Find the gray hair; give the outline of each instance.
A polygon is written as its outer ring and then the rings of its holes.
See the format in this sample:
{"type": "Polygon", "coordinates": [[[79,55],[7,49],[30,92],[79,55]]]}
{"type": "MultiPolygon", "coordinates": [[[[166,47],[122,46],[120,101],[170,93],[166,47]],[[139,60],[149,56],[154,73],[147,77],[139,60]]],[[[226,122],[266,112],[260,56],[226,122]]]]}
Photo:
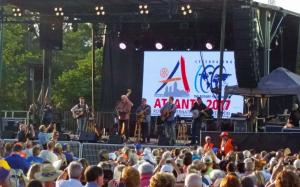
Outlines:
{"type": "Polygon", "coordinates": [[[244,160],[245,166],[245,171],[254,171],[255,167],[255,163],[254,162],[251,158],[248,158],[244,160]]]}
{"type": "Polygon", "coordinates": [[[210,178],[213,182],[218,179],[220,178],[224,178],[226,174],[225,173],[224,171],[217,169],[213,169],[215,170],[212,170],[210,174],[210,178]]]}
{"type": "Polygon", "coordinates": [[[185,179],[184,186],[187,187],[202,187],[202,179],[200,175],[196,174],[188,174],[185,179]]]}
{"type": "Polygon", "coordinates": [[[153,174],[154,168],[154,166],[149,163],[146,162],[142,163],[142,164],[138,166],[138,170],[141,175],[144,174],[153,174]]]}
{"type": "Polygon", "coordinates": [[[83,170],[82,164],[81,163],[76,161],[73,161],[69,164],[68,169],[68,174],[70,178],[79,179],[83,170]]]}

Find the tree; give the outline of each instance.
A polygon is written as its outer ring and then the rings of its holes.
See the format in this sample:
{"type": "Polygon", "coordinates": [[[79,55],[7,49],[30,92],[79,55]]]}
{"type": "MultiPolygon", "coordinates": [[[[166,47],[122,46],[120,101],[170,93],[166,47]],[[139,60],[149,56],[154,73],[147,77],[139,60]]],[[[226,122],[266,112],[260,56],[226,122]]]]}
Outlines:
{"type": "MultiPolygon", "coordinates": [[[[92,72],[92,54],[90,51],[85,59],[77,60],[74,68],[66,71],[61,74],[58,78],[53,89],[53,96],[52,98],[54,102],[60,105],[64,109],[68,109],[76,103],[78,102],[78,98],[81,96],[85,97],[88,102],[91,101],[92,84],[91,80],[92,72]]],[[[97,87],[99,88],[101,79],[100,72],[102,64],[102,50],[96,50],[96,63],[95,72],[97,76],[95,82],[97,87]]]]}
{"type": "Polygon", "coordinates": [[[0,109],[12,110],[21,109],[26,109],[26,74],[27,70],[26,65],[28,61],[40,61],[40,53],[33,51],[28,48],[28,42],[35,46],[36,42],[32,36],[28,34],[27,29],[27,25],[15,24],[4,24],[3,60],[2,83],[0,91],[1,96],[0,101],[1,104],[0,109]]]}

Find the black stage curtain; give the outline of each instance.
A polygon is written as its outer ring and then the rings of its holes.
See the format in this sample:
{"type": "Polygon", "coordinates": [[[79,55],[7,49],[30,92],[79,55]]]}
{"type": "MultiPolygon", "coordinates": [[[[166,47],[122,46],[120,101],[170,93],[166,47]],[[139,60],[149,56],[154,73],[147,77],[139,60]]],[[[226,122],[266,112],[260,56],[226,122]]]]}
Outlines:
{"type": "Polygon", "coordinates": [[[114,35],[107,35],[105,39],[104,53],[103,62],[103,70],[101,102],[101,111],[109,112],[113,111],[115,106],[116,102],[120,100],[120,96],[127,93],[127,89],[132,89],[132,93],[129,98],[134,104],[134,110],[139,104],[141,99],[142,93],[143,64],[143,51],[135,51],[132,42],[130,43],[127,42],[127,47],[125,50],[121,50],[119,47],[120,40],[114,35]]]}

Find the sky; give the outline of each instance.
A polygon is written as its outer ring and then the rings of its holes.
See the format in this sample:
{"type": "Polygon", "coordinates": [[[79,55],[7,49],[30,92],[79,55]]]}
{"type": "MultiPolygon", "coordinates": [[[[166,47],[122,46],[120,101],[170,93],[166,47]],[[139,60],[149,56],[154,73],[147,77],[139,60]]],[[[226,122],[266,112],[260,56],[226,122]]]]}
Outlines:
{"type": "Polygon", "coordinates": [[[255,1],[264,3],[269,4],[271,4],[268,2],[272,2],[270,3],[273,4],[277,6],[279,6],[285,9],[295,12],[300,13],[300,1],[298,0],[253,0],[255,1]]]}

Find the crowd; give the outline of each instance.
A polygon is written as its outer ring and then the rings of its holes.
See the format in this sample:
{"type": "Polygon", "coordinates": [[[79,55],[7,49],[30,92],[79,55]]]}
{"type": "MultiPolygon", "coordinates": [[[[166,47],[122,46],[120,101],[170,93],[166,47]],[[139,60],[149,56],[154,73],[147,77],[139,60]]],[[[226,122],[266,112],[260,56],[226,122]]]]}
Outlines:
{"type": "MultiPolygon", "coordinates": [[[[185,148],[161,149],[151,149],[136,143],[134,150],[126,146],[121,149],[111,152],[104,150],[99,150],[98,157],[99,161],[98,165],[90,165],[86,159],[82,158],[76,158],[71,151],[68,144],[61,145],[55,138],[54,133],[46,140],[40,139],[39,143],[35,144],[28,139],[24,142],[20,141],[13,143],[8,143],[0,142],[0,186],[5,187],[25,186],[32,187],[69,187],[79,187],[83,186],[92,187],[106,186],[111,187],[202,187],[300,187],[300,158],[298,153],[292,154],[289,149],[272,151],[272,152],[249,150],[238,151],[234,146],[229,134],[226,132],[221,133],[222,142],[220,147],[214,145],[213,141],[210,137],[206,137],[205,145],[201,146],[197,145],[185,148]]],[[[46,130],[41,128],[41,132],[46,133],[46,130]]]]}

